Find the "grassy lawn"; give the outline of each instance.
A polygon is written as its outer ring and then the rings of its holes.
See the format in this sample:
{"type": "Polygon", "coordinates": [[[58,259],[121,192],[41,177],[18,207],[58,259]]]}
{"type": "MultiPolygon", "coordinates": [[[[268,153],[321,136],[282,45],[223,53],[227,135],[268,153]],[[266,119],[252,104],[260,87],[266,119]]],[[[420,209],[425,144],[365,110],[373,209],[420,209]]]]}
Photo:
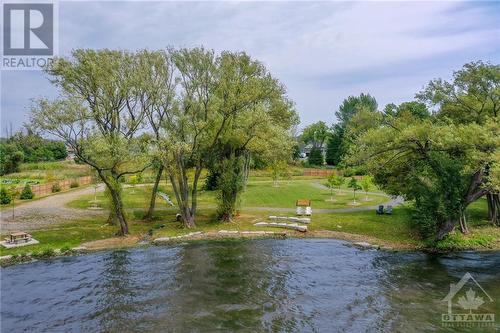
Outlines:
{"type": "MultiPolygon", "coordinates": [[[[184,229],[180,223],[175,221],[176,207],[170,207],[159,197],[154,221],[145,223],[142,219],[149,203],[150,185],[124,189],[124,200],[132,235],[143,235],[150,233],[152,238],[182,235],[195,231],[246,230],[282,231],[284,229],[255,227],[253,223],[264,220],[268,215],[293,215],[293,213],[281,213],[273,211],[271,207],[286,207],[293,208],[295,200],[299,198],[307,198],[313,200],[313,208],[336,208],[347,207],[346,203],[352,200],[351,194],[342,195],[334,194],[334,198],[339,201],[331,203],[324,200],[331,197],[328,190],[311,185],[312,179],[281,182],[279,187],[273,187],[270,181],[253,179],[249,184],[247,190],[242,199],[242,212],[233,223],[219,223],[216,218],[216,192],[204,192],[200,193],[196,229],[184,229]],[[251,207],[270,207],[270,209],[255,211],[251,207]]],[[[404,206],[395,208],[392,215],[376,215],[374,210],[348,213],[314,213],[308,229],[313,232],[333,231],[364,236],[380,244],[396,244],[407,248],[421,247],[425,245],[410,221],[410,208],[404,206]]],[[[85,242],[113,237],[119,227],[105,224],[105,213],[101,218],[71,221],[49,228],[30,232],[39,241],[39,245],[8,249],[0,248],[0,255],[15,254],[77,246],[85,242]]],[[[480,200],[469,207],[466,213],[472,233],[466,235],[456,232],[436,246],[440,249],[487,248],[493,245],[497,248],[500,238],[500,228],[492,226],[485,219],[487,209],[485,200],[480,200]]],[[[87,209],[95,196],[86,194],[68,205],[74,208],[87,209]]],[[[364,205],[374,205],[385,202],[389,199],[381,196],[368,196],[373,201],[363,202],[364,195],[361,191],[357,199],[364,205]]],[[[106,208],[106,199],[103,192],[96,195],[102,206],[106,208]]],[[[171,194],[171,189],[162,183],[162,190],[171,194]]]]}
{"type": "MultiPolygon", "coordinates": [[[[40,244],[8,249],[0,247],[0,255],[5,255],[18,254],[30,252],[40,252],[48,248],[55,249],[60,249],[64,247],[75,247],[85,242],[113,237],[118,229],[116,226],[112,226],[105,224],[105,218],[99,219],[76,220],[57,225],[51,228],[30,231],[33,237],[40,242],[40,244]]],[[[131,234],[144,234],[150,229],[149,225],[137,221],[130,224],[131,234]]]]}
{"type": "MultiPolygon", "coordinates": [[[[342,192],[334,191],[333,197],[334,202],[329,201],[331,197],[329,190],[319,188],[310,183],[314,182],[311,179],[307,180],[295,180],[291,182],[281,182],[278,187],[274,187],[271,181],[250,181],[245,192],[242,196],[241,203],[242,207],[271,207],[294,208],[296,199],[311,199],[313,208],[338,208],[372,206],[377,205],[388,201],[388,197],[382,196],[370,195],[366,196],[363,192],[359,191],[356,193],[358,205],[351,206],[353,199],[352,191],[342,192]]],[[[125,188],[123,198],[125,207],[129,209],[146,209],[149,204],[151,190],[151,186],[137,186],[134,188],[125,188]]],[[[198,197],[200,207],[213,207],[217,205],[216,198],[217,193],[213,191],[202,191],[198,197]]],[[[86,209],[91,206],[94,196],[92,195],[87,195],[79,198],[79,199],[69,203],[69,207],[73,208],[86,209]]],[[[160,186],[160,190],[168,194],[175,204],[175,199],[171,187],[164,184],[160,186]]],[[[107,203],[103,192],[97,194],[97,199],[104,207],[107,203]]],[[[167,207],[165,201],[158,197],[157,199],[158,207],[163,208],[167,207]]]]}
{"type": "Polygon", "coordinates": [[[361,191],[357,191],[356,196],[358,205],[354,206],[349,205],[353,202],[353,195],[352,191],[343,191],[339,192],[335,190],[333,193],[334,202],[328,201],[332,198],[329,189],[322,189],[312,184],[315,181],[309,180],[300,180],[288,182],[284,181],[279,183],[279,187],[274,187],[272,182],[262,182],[250,181],[242,198],[242,207],[277,207],[294,208],[296,199],[307,199],[311,200],[313,209],[316,208],[338,208],[372,206],[387,202],[389,199],[384,196],[366,195],[361,191]]]}

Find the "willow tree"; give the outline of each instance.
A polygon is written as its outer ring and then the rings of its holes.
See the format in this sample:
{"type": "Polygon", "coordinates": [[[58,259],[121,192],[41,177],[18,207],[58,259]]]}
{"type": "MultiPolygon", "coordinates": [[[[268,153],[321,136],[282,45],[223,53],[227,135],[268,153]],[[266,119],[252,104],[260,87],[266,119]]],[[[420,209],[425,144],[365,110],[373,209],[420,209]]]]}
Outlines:
{"type": "MultiPolygon", "coordinates": [[[[175,74],[175,67],[171,58],[171,50],[165,51],[156,51],[150,52],[144,51],[141,58],[143,70],[141,74],[145,83],[143,92],[149,101],[146,111],[146,117],[150,134],[151,132],[153,142],[158,145],[161,140],[161,133],[163,124],[176,101],[176,94],[175,90],[177,85],[175,74]]],[[[156,174],[153,185],[149,202],[149,207],[144,219],[152,219],[155,207],[158,188],[164,171],[164,165],[161,159],[157,155],[153,154],[152,158],[152,167],[156,174]]]]}
{"type": "MultiPolygon", "coordinates": [[[[285,153],[287,157],[291,156],[291,148],[292,144],[290,129],[298,123],[298,118],[282,84],[271,75],[262,63],[252,59],[245,53],[223,52],[219,58],[219,81],[216,91],[216,95],[219,101],[218,107],[221,114],[230,115],[227,119],[225,126],[211,153],[212,157],[211,169],[219,173],[218,186],[219,218],[223,221],[231,221],[236,212],[238,199],[245,186],[248,176],[252,156],[261,155],[272,148],[285,153]]],[[[278,152],[275,156],[282,155],[278,152]]]]}
{"type": "Polygon", "coordinates": [[[120,225],[120,235],[128,234],[128,226],[123,205],[121,179],[126,175],[142,171],[148,164],[144,159],[146,147],[139,136],[149,101],[143,95],[144,81],[141,77],[141,55],[127,52],[106,50],[77,50],[72,52],[72,57],[57,59],[46,71],[52,83],[60,89],[60,98],[54,101],[40,99],[32,111],[31,120],[35,126],[61,139],[73,149],[77,158],[94,169],[109,191],[112,201],[112,209],[120,225]]]}
{"type": "Polygon", "coordinates": [[[218,101],[214,93],[218,83],[218,69],[216,56],[213,51],[208,51],[202,48],[173,50],[169,52],[171,61],[175,67],[175,76],[179,83],[173,103],[164,108],[165,115],[161,125],[157,153],[163,164],[172,185],[184,225],[189,228],[195,227],[195,219],[197,207],[198,185],[201,173],[206,163],[208,153],[216,143],[225,126],[227,119],[230,115],[218,112],[218,101]],[[191,169],[193,173],[192,180],[187,176],[191,169]]]}

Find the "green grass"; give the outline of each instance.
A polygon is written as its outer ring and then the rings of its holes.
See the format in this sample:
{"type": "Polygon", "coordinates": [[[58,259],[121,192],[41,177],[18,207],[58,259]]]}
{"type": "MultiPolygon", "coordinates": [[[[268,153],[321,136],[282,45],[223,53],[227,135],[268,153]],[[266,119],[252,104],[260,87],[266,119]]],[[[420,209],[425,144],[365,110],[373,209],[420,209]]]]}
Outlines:
{"type": "MultiPolygon", "coordinates": [[[[368,195],[369,201],[365,201],[365,194],[359,191],[357,193],[357,198],[358,206],[353,206],[349,205],[353,199],[352,192],[340,192],[334,191],[333,199],[337,200],[334,202],[326,201],[331,198],[330,191],[325,189],[320,189],[312,185],[310,180],[297,180],[299,181],[285,182],[280,183],[279,187],[274,187],[271,181],[250,181],[246,190],[242,196],[241,203],[242,207],[271,207],[294,208],[296,199],[311,199],[313,208],[338,208],[372,206],[389,201],[388,197],[382,196],[368,195]]],[[[125,188],[123,197],[124,205],[127,209],[146,209],[149,204],[151,190],[151,186],[138,186],[134,188],[125,188]]],[[[217,205],[216,196],[218,192],[212,191],[201,191],[198,200],[200,207],[213,207],[217,205]]],[[[91,206],[94,196],[92,195],[85,195],[67,205],[72,208],[86,209],[91,206]]],[[[169,194],[175,204],[175,199],[171,187],[161,184],[161,190],[169,194]]],[[[103,192],[97,194],[97,199],[104,208],[108,204],[103,192]]],[[[168,207],[164,201],[158,197],[157,199],[158,207],[163,208],[168,207]]]]}
{"type": "Polygon", "coordinates": [[[90,170],[89,166],[77,164],[73,161],[55,161],[53,162],[23,163],[20,167],[20,171],[3,176],[6,179],[19,179],[23,182],[31,180],[39,181],[41,185],[42,183],[56,181],[70,178],[74,178],[90,175],[90,170]]]}
{"type": "Polygon", "coordinates": [[[277,207],[294,208],[296,199],[307,199],[311,200],[313,209],[316,208],[340,208],[353,207],[372,206],[387,202],[389,198],[382,196],[369,195],[367,197],[361,190],[356,193],[357,201],[359,205],[353,206],[348,205],[353,202],[353,195],[352,191],[343,191],[339,192],[335,190],[333,193],[334,202],[327,201],[332,197],[328,189],[322,189],[312,184],[313,180],[295,180],[290,182],[280,182],[278,187],[274,187],[272,182],[249,182],[246,190],[242,197],[242,207],[277,207]]]}
{"type": "MultiPolygon", "coordinates": [[[[113,237],[117,231],[119,227],[106,224],[104,218],[98,219],[76,220],[57,225],[51,228],[30,231],[31,236],[40,242],[39,244],[7,249],[0,246],[0,255],[9,255],[26,253],[31,252],[40,252],[49,249],[60,249],[66,247],[75,247],[85,242],[113,237]]],[[[131,234],[144,234],[152,227],[147,224],[135,221],[130,223],[130,228],[131,234]]],[[[3,234],[2,238],[7,236],[3,234]]]]}
{"type": "MultiPolygon", "coordinates": [[[[176,207],[167,206],[162,199],[158,198],[154,221],[145,223],[142,219],[149,202],[151,186],[143,186],[124,189],[124,204],[126,208],[132,235],[143,235],[152,230],[152,238],[182,235],[195,231],[246,230],[282,231],[284,229],[255,227],[254,222],[263,220],[269,215],[293,215],[293,213],[276,213],[271,207],[283,207],[294,208],[296,199],[303,198],[312,200],[313,210],[312,222],[309,226],[309,231],[337,231],[364,236],[376,242],[394,244],[403,247],[424,247],[426,244],[412,226],[410,219],[410,209],[404,206],[395,208],[392,215],[376,215],[375,211],[344,213],[314,213],[314,208],[345,208],[352,199],[352,194],[341,195],[333,194],[338,201],[333,203],[324,201],[330,197],[329,190],[316,188],[311,182],[322,182],[311,178],[295,180],[291,182],[281,181],[279,187],[273,187],[272,183],[263,177],[258,180],[252,178],[242,199],[242,214],[232,223],[219,223],[216,218],[216,192],[201,192],[199,198],[199,208],[197,218],[197,229],[184,229],[180,223],[175,221],[176,207]],[[265,211],[254,211],[250,208],[259,206],[271,208],[265,211]]],[[[35,239],[39,240],[41,244],[11,249],[0,248],[0,255],[50,251],[46,249],[58,249],[78,246],[85,242],[113,237],[119,227],[105,224],[105,213],[101,218],[66,222],[50,228],[31,232],[35,239]]],[[[456,232],[435,246],[439,249],[489,248],[500,239],[500,228],[491,226],[485,219],[487,206],[485,200],[480,200],[468,208],[466,213],[471,229],[469,236],[456,232]]],[[[95,196],[86,194],[68,205],[74,208],[87,209],[95,196]]],[[[362,204],[372,206],[389,200],[386,196],[368,196],[374,201],[364,202],[364,194],[359,192],[358,199],[362,204]]],[[[107,201],[102,191],[97,197],[103,207],[107,207],[107,201]]],[[[172,196],[171,187],[162,183],[161,189],[172,196]]]]}

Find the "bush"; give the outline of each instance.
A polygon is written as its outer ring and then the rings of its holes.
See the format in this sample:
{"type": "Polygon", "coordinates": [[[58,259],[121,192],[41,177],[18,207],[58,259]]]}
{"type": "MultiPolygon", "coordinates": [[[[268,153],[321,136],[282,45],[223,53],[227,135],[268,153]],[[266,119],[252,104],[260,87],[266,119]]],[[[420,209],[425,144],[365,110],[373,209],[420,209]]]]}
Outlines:
{"type": "Polygon", "coordinates": [[[4,187],[3,186],[0,190],[0,204],[5,205],[5,204],[9,204],[12,201],[12,197],[4,187]]]}
{"type": "Polygon", "coordinates": [[[47,258],[55,256],[56,253],[55,253],[54,249],[50,248],[46,248],[40,253],[40,257],[47,258]]]}
{"type": "Polygon", "coordinates": [[[207,191],[213,191],[217,190],[218,186],[218,182],[220,177],[220,172],[210,169],[205,180],[204,186],[203,189],[207,191]]]}
{"type": "Polygon", "coordinates": [[[312,148],[308,157],[308,163],[311,165],[318,166],[322,166],[324,163],[324,159],[322,151],[318,148],[312,148]]]}
{"type": "Polygon", "coordinates": [[[20,195],[20,199],[25,200],[31,199],[34,198],[34,193],[33,193],[30,185],[28,184],[26,184],[20,195]]]}
{"type": "Polygon", "coordinates": [[[72,183],[71,181],[70,188],[75,188],[79,187],[79,183],[77,181],[73,181],[72,183]]]}
{"type": "Polygon", "coordinates": [[[51,189],[52,193],[60,192],[61,190],[60,184],[59,183],[55,183],[52,187],[51,189]]]}

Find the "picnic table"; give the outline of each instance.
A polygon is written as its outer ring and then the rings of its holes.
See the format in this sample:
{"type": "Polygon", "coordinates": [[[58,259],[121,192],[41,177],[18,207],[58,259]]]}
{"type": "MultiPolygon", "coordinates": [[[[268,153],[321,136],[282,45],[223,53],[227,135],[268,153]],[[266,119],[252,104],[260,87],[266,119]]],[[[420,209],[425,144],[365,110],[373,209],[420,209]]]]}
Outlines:
{"type": "Polygon", "coordinates": [[[32,236],[29,234],[25,232],[14,232],[9,235],[10,239],[8,238],[5,239],[11,243],[16,243],[19,241],[23,241],[27,242],[30,241],[32,236]]]}

